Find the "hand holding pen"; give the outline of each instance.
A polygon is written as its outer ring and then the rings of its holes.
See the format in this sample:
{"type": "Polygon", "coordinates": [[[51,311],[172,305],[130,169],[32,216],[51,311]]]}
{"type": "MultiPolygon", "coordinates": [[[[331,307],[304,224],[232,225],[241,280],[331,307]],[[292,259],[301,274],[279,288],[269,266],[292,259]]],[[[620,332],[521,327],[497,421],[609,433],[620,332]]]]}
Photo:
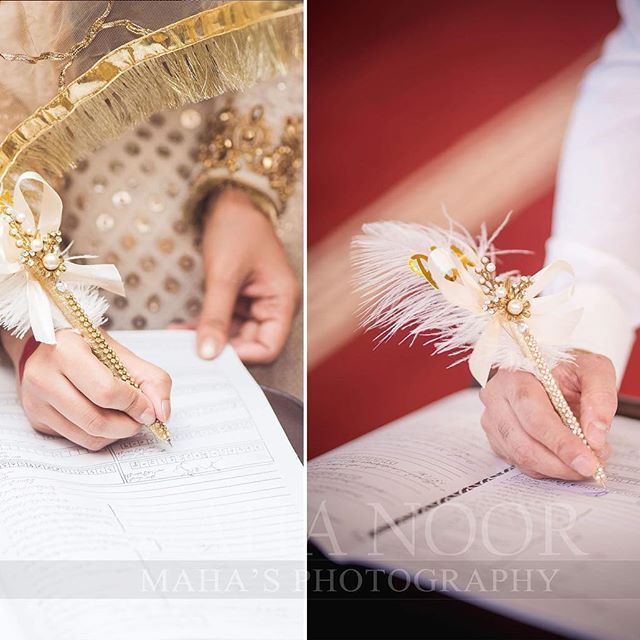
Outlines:
{"type": "Polygon", "coordinates": [[[146,424],[152,424],[157,418],[166,421],[171,413],[170,401],[171,379],[165,371],[142,359],[111,338],[110,343],[140,385],[138,389],[113,376],[109,369],[94,357],[84,339],[72,330],[57,331],[57,345],[38,344],[34,339],[20,340],[3,331],[2,338],[4,346],[19,373],[19,389],[24,410],[33,428],[42,433],[61,436],[89,450],[96,451],[117,440],[137,435],[146,424]]]}
{"type": "Polygon", "coordinates": [[[615,373],[612,363],[603,356],[587,353],[577,353],[575,363],[561,363],[554,368],[553,375],[584,430],[586,437],[593,451],[586,448],[563,424],[539,381],[527,372],[499,370],[481,392],[480,396],[485,408],[482,425],[494,451],[532,477],[550,477],[568,480],[580,480],[594,475],[599,460],[604,463],[612,451],[606,441],[611,423],[617,407],[617,395],[615,373]]]}
{"type": "Polygon", "coordinates": [[[13,288],[12,306],[5,306],[1,324],[11,333],[5,339],[10,343],[15,335],[21,339],[30,329],[33,340],[45,346],[36,348],[44,358],[39,368],[32,364],[27,373],[24,354],[35,350],[34,346],[14,351],[14,363],[20,358],[17,368],[23,375],[22,401],[24,409],[35,427],[46,432],[67,433],[70,440],[86,442],[90,449],[100,448],[112,440],[132,435],[144,424],[159,441],[171,443],[170,434],[165,424],[169,411],[170,379],[160,369],[142,361],[105,334],[99,327],[104,309],[95,291],[98,287],[120,295],[125,293],[120,275],[113,264],[83,264],[77,261],[88,256],[70,257],[69,248],[63,249],[61,232],[62,200],[42,176],[33,172],[25,172],[17,179],[12,196],[5,192],[0,200],[1,244],[0,271],[5,277],[4,284],[13,288]],[[63,348],[58,344],[61,336],[75,346],[63,348]],[[109,410],[129,415],[134,424],[109,410]],[[34,193],[26,187],[39,184],[40,191],[34,193]],[[166,390],[149,402],[164,386],[166,390]],[[37,215],[33,212],[31,201],[36,205],[37,215]],[[29,398],[31,385],[34,389],[33,398],[29,398]],[[141,389],[144,384],[151,390],[141,389]]]}

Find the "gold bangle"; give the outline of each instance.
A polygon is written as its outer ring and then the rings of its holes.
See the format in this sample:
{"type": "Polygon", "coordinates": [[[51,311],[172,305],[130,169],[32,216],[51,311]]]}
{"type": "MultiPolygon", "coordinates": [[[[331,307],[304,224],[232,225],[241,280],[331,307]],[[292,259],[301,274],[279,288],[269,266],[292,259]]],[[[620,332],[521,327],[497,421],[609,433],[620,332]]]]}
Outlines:
{"type": "Polygon", "coordinates": [[[239,190],[246,194],[257,208],[277,227],[279,210],[276,205],[270,197],[261,191],[235,178],[219,177],[203,174],[196,181],[184,206],[183,213],[185,219],[201,228],[207,213],[207,205],[212,195],[217,196],[225,189],[230,188],[239,190]]]}

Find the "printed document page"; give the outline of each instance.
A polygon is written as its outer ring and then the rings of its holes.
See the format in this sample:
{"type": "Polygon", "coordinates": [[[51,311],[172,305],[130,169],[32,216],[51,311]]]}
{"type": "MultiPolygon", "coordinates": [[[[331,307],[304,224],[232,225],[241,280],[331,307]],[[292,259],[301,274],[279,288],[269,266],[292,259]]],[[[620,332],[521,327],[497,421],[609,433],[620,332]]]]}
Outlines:
{"type": "Polygon", "coordinates": [[[140,356],[167,370],[173,378],[171,429],[173,446],[160,444],[146,430],[131,439],[120,441],[95,454],[60,438],[45,436],[32,430],[20,408],[11,374],[4,372],[0,394],[0,586],[12,611],[28,639],[153,638],[300,638],[304,632],[304,571],[303,468],[259,387],[229,347],[212,363],[197,358],[192,331],[113,332],[113,336],[140,356]]]}
{"type": "Polygon", "coordinates": [[[536,624],[581,637],[636,638],[640,583],[640,426],[635,420],[615,417],[611,438],[614,453],[606,465],[609,478],[606,491],[594,483],[533,480],[498,458],[490,449],[479,422],[482,409],[476,389],[454,395],[313,460],[309,463],[308,518],[310,536],[326,555],[337,562],[357,560],[370,567],[382,567],[413,580],[419,587],[434,588],[536,624]]]}

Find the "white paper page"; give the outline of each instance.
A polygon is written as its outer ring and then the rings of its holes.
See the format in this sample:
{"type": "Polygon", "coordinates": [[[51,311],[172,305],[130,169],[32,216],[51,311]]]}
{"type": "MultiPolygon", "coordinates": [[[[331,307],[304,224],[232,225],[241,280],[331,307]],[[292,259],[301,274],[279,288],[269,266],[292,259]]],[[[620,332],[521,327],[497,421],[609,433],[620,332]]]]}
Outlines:
{"type": "Polygon", "coordinates": [[[462,440],[460,426],[468,422],[468,406],[452,398],[437,403],[426,410],[416,412],[310,461],[308,465],[308,519],[310,532],[316,542],[327,552],[359,555],[371,545],[371,531],[384,524],[383,511],[392,519],[400,518],[423,505],[493,474],[502,472],[509,466],[495,457],[485,444],[482,429],[467,430],[466,438],[462,440]],[[329,528],[325,527],[330,512],[329,528]],[[373,503],[380,507],[374,510],[373,503]]]}
{"type": "Polygon", "coordinates": [[[611,438],[615,453],[606,466],[609,478],[607,494],[594,484],[533,480],[506,465],[491,453],[478,422],[482,410],[476,392],[466,390],[314,460],[309,465],[309,504],[308,519],[313,539],[335,562],[346,559],[341,552],[368,565],[407,570],[422,585],[437,586],[450,594],[548,628],[583,637],[636,638],[640,583],[637,569],[640,563],[640,425],[635,421],[616,417],[611,438]]]}
{"type": "Polygon", "coordinates": [[[304,568],[303,469],[262,392],[230,348],[212,363],[196,357],[192,332],[142,332],[114,332],[113,336],[142,357],[167,370],[173,378],[171,429],[173,447],[161,447],[148,432],[112,445],[104,452],[90,453],[64,440],[35,433],[28,425],[12,388],[0,394],[0,556],[4,569],[1,576],[5,593],[41,599],[29,602],[10,600],[31,637],[64,640],[101,638],[249,638],[297,638],[303,636],[304,592],[290,577],[304,568]]]}
{"type": "Polygon", "coordinates": [[[12,605],[12,601],[0,598],[0,637],[15,640],[26,640],[25,631],[18,619],[16,611],[12,605]]]}

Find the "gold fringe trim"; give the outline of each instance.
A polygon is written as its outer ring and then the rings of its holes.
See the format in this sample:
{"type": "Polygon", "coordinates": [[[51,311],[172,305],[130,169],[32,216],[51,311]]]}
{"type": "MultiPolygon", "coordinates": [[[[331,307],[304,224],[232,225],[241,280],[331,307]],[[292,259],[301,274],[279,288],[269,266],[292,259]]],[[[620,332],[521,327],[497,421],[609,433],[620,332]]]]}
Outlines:
{"type": "Polygon", "coordinates": [[[302,59],[303,6],[300,2],[255,0],[251,2],[236,0],[197,14],[121,46],[100,59],[93,67],[58,93],[55,98],[11,131],[0,145],[0,184],[2,189],[12,189],[16,178],[26,170],[35,170],[50,179],[60,176],[77,161],[110,140],[115,139],[154,113],[207,99],[220,94],[245,88],[262,79],[286,72],[289,65],[302,59]]]}

